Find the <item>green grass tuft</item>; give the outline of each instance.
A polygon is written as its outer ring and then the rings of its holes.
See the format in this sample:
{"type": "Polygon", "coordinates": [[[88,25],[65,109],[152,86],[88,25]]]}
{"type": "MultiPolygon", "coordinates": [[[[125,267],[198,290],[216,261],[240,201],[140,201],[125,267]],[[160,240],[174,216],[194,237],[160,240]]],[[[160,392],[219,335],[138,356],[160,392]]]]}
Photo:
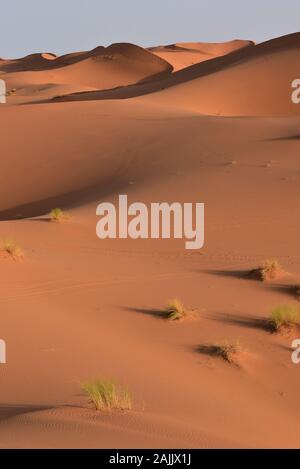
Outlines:
{"type": "Polygon", "coordinates": [[[94,381],[86,383],[82,385],[82,389],[88,397],[90,401],[94,406],[97,411],[106,410],[130,410],[132,407],[132,401],[131,396],[127,389],[119,388],[117,386],[113,381],[109,380],[98,379],[94,381]]]}
{"type": "Polygon", "coordinates": [[[55,208],[53,209],[52,209],[49,215],[50,220],[53,221],[59,222],[64,220],[66,219],[66,215],[65,214],[60,208],[55,208]]]}
{"type": "Polygon", "coordinates": [[[270,323],[271,329],[275,332],[279,332],[284,329],[288,329],[292,328],[297,324],[299,317],[299,308],[295,306],[291,305],[282,305],[275,308],[271,313],[270,323]]]}
{"type": "Polygon", "coordinates": [[[15,241],[10,239],[7,239],[3,241],[2,240],[1,251],[3,251],[10,255],[15,260],[23,258],[24,254],[22,249],[15,241]]]}
{"type": "Polygon", "coordinates": [[[168,319],[173,321],[174,320],[178,320],[184,318],[188,313],[181,301],[177,299],[176,299],[169,301],[169,302],[166,307],[162,310],[162,315],[166,317],[168,319]]]}

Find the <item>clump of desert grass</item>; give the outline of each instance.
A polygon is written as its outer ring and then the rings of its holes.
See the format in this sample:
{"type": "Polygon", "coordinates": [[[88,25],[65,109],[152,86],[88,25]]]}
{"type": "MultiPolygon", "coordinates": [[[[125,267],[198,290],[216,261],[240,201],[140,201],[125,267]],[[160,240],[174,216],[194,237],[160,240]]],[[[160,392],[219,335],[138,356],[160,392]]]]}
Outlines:
{"type": "Polygon", "coordinates": [[[59,208],[55,208],[51,210],[49,214],[49,219],[54,222],[61,222],[65,220],[66,220],[67,216],[66,215],[63,211],[63,210],[59,208]]]}
{"type": "Polygon", "coordinates": [[[13,88],[9,90],[6,92],[6,95],[7,97],[11,96],[15,94],[17,90],[16,88],[13,88]]]}
{"type": "Polygon", "coordinates": [[[229,363],[238,366],[240,366],[240,356],[242,351],[242,347],[238,341],[232,342],[226,340],[224,342],[217,344],[213,347],[215,355],[220,357],[222,358],[229,363]]]}
{"type": "Polygon", "coordinates": [[[197,347],[197,351],[204,354],[212,356],[221,358],[228,363],[236,366],[240,368],[241,362],[241,357],[244,350],[242,348],[239,341],[231,341],[225,340],[225,341],[218,343],[214,345],[200,345],[197,347]]]}
{"type": "Polygon", "coordinates": [[[23,250],[22,249],[14,240],[10,239],[6,239],[1,242],[0,247],[1,252],[4,253],[8,254],[10,256],[15,260],[21,260],[24,256],[23,250]]]}
{"type": "Polygon", "coordinates": [[[189,312],[185,307],[181,301],[175,298],[175,299],[169,301],[164,309],[162,309],[161,314],[162,316],[171,321],[175,321],[180,320],[188,316],[189,312]]]}
{"type": "Polygon", "coordinates": [[[293,305],[280,305],[271,311],[271,316],[269,320],[269,324],[272,331],[277,333],[284,331],[288,331],[294,328],[298,325],[300,314],[299,308],[293,305]]]}
{"type": "Polygon", "coordinates": [[[262,281],[271,281],[279,279],[286,275],[286,273],[283,268],[280,264],[276,259],[271,259],[267,260],[260,266],[258,268],[251,271],[250,274],[251,275],[257,278],[262,281]]]}
{"type": "Polygon", "coordinates": [[[109,380],[102,379],[98,379],[94,381],[82,384],[82,389],[93,405],[96,411],[100,411],[109,410],[130,410],[132,407],[132,399],[129,391],[125,388],[118,387],[113,381],[109,380]]]}

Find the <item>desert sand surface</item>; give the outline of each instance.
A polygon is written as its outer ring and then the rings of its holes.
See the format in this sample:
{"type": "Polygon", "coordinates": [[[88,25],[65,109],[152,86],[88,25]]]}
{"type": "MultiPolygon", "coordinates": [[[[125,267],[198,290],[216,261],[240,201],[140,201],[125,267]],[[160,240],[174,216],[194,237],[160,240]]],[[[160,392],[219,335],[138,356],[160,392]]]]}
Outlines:
{"type": "Polygon", "coordinates": [[[110,90],[102,90],[86,92],[77,92],[56,98],[56,101],[123,99],[142,96],[150,102],[210,115],[225,116],[275,116],[280,117],[299,114],[299,108],[292,103],[291,96],[291,82],[298,77],[298,61],[300,42],[300,33],[295,33],[290,35],[271,40],[260,44],[240,48],[225,55],[201,62],[163,77],[155,81],[144,83],[139,83],[110,90]]]}
{"type": "MultiPolygon", "coordinates": [[[[299,145],[300,107],[290,102],[291,82],[297,75],[300,39],[299,33],[256,45],[245,46],[232,51],[208,48],[213,58],[178,71],[166,52],[158,58],[153,52],[128,44],[95,49],[92,53],[71,54],[60,58],[48,53],[0,63],[0,77],[8,82],[7,105],[0,105],[1,158],[0,213],[0,239],[14,239],[23,249],[25,258],[18,260],[3,254],[0,259],[1,336],[7,343],[7,364],[0,365],[1,398],[0,407],[0,448],[279,448],[299,448],[299,367],[291,362],[291,341],[300,334],[297,330],[274,335],[263,327],[273,308],[280,304],[300,305],[292,287],[300,282],[299,229],[299,145]],[[185,251],[183,239],[97,239],[96,234],[96,206],[105,200],[117,204],[118,194],[128,194],[129,202],[205,202],[205,244],[202,250],[185,251]],[[96,412],[81,391],[81,383],[97,377],[108,377],[127,387],[133,395],[133,410],[96,412]],[[244,274],[270,258],[277,258],[289,274],[276,281],[262,282],[244,274]],[[243,349],[240,368],[204,351],[222,340],[239,341],[243,349]],[[170,298],[178,298],[195,311],[190,320],[169,322],[156,313],[170,298]],[[59,224],[48,220],[48,212],[56,206],[64,210],[69,218],[59,224]],[[102,59],[108,54],[114,59],[102,59]]],[[[190,63],[190,52],[181,51],[181,64],[190,63]]]]}
{"type": "Polygon", "coordinates": [[[106,48],[101,46],[87,52],[74,53],[59,57],[49,53],[33,54],[17,60],[0,60],[0,76],[3,72],[9,91],[13,90],[11,97],[23,96],[31,99],[45,97],[49,97],[83,90],[88,91],[96,89],[108,89],[131,84],[149,79],[153,80],[170,74],[173,68],[169,63],[141,47],[131,44],[121,43],[123,44],[113,44],[106,48]]]}
{"type": "Polygon", "coordinates": [[[180,70],[197,63],[228,54],[243,47],[255,46],[253,41],[239,40],[233,40],[223,43],[199,43],[201,42],[193,43],[179,43],[162,46],[157,46],[149,48],[151,52],[172,64],[174,71],[180,70]]]}

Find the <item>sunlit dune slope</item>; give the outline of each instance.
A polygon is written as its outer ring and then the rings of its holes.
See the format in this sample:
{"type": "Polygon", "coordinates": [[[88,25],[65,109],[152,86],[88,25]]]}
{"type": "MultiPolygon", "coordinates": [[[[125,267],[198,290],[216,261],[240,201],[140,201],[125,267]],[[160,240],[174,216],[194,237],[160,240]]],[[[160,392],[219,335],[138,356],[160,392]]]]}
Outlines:
{"type": "Polygon", "coordinates": [[[220,58],[220,67],[213,73],[209,73],[209,62],[207,66],[207,75],[201,73],[201,65],[189,69],[190,77],[187,81],[153,95],[152,99],[159,102],[195,110],[205,114],[228,115],[250,115],[273,116],[300,114],[300,107],[292,103],[291,96],[292,91],[291,84],[294,79],[299,78],[300,33],[291,35],[269,41],[258,45],[254,47],[241,50],[236,53],[236,60],[232,63],[226,63],[225,57],[223,67],[220,58]]]}
{"type": "Polygon", "coordinates": [[[158,56],[168,61],[173,66],[175,71],[185,68],[191,65],[227,54],[235,50],[246,47],[253,46],[255,45],[252,41],[240,40],[235,40],[222,43],[204,43],[206,42],[179,43],[163,46],[150,47],[149,50],[158,56]]]}
{"type": "Polygon", "coordinates": [[[165,61],[145,49],[132,44],[121,43],[112,45],[106,48],[100,46],[89,52],[74,53],[56,58],[53,54],[34,54],[18,60],[3,60],[0,64],[0,77],[5,79],[8,90],[14,89],[14,96],[30,94],[28,95],[45,96],[44,89],[49,90],[48,96],[54,96],[57,87],[64,85],[71,88],[67,92],[72,92],[81,90],[113,88],[117,86],[122,86],[148,79],[154,79],[169,74],[172,70],[172,66],[165,61]]]}
{"type": "Polygon", "coordinates": [[[62,97],[61,100],[71,100],[122,99],[145,95],[145,101],[190,110],[204,114],[230,116],[235,115],[258,116],[278,116],[299,115],[300,107],[294,104],[291,99],[292,89],[291,85],[293,80],[299,77],[298,61],[300,50],[300,33],[296,33],[268,41],[252,47],[246,47],[217,58],[193,65],[177,72],[157,82],[121,87],[115,90],[78,93],[62,97]]]}

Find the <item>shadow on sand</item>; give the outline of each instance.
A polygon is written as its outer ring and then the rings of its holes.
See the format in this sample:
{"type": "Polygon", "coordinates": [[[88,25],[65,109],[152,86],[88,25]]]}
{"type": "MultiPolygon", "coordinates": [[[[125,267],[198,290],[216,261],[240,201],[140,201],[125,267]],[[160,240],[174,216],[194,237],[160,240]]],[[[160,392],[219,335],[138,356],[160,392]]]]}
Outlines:
{"type": "Polygon", "coordinates": [[[226,277],[230,277],[239,279],[254,280],[259,280],[258,269],[246,270],[226,270],[208,269],[210,270],[205,270],[200,272],[216,276],[226,277]]]}
{"type": "Polygon", "coordinates": [[[267,285],[269,289],[275,291],[289,296],[294,298],[295,299],[299,299],[300,301],[300,286],[298,285],[278,284],[273,285],[271,284],[272,285],[267,285]]]}
{"type": "Polygon", "coordinates": [[[162,310],[154,308],[141,308],[127,307],[122,308],[127,311],[132,312],[139,313],[152,316],[163,319],[166,319],[166,315],[162,310]]]}
{"type": "Polygon", "coordinates": [[[214,320],[219,321],[224,323],[241,327],[262,330],[270,332],[272,331],[272,329],[267,318],[259,316],[231,314],[220,313],[216,313],[213,317],[214,320]]]}
{"type": "Polygon", "coordinates": [[[196,347],[196,352],[206,355],[214,357],[220,357],[219,349],[218,347],[214,345],[209,345],[201,344],[196,347]]]}
{"type": "Polygon", "coordinates": [[[0,404],[0,421],[20,415],[39,411],[44,410],[49,410],[53,408],[53,406],[45,406],[27,405],[5,404],[0,404]]]}

